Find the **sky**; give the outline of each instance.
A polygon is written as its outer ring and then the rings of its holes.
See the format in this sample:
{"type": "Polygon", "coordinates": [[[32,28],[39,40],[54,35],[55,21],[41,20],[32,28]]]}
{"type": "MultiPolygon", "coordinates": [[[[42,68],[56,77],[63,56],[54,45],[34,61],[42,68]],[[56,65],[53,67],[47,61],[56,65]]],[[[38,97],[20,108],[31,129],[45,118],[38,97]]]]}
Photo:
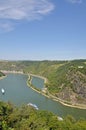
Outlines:
{"type": "Polygon", "coordinates": [[[0,60],[65,60],[82,59],[86,59],[86,0],[4,0],[0,0],[0,60]]]}

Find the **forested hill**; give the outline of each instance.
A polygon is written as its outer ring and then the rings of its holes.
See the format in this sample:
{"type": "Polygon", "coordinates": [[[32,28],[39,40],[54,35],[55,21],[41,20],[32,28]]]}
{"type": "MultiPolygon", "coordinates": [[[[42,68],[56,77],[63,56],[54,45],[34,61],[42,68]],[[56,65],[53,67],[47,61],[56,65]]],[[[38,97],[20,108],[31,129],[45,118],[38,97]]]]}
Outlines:
{"type": "Polygon", "coordinates": [[[50,93],[51,93],[55,96],[63,100],[65,100],[71,103],[72,104],[85,104],[86,106],[86,60],[74,60],[72,61],[9,61],[1,61],[0,64],[0,69],[3,70],[10,70],[23,71],[24,73],[28,73],[40,75],[46,77],[48,79],[46,85],[47,88],[50,93]]]}

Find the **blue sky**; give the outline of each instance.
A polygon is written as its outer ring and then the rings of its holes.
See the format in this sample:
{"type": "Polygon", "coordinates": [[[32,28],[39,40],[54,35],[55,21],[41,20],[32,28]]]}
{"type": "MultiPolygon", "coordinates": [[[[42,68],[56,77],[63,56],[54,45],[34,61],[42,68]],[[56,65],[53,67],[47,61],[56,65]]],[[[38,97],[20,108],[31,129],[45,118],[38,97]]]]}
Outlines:
{"type": "Polygon", "coordinates": [[[0,0],[0,59],[3,60],[63,60],[82,59],[86,59],[86,0],[4,0],[0,0]]]}

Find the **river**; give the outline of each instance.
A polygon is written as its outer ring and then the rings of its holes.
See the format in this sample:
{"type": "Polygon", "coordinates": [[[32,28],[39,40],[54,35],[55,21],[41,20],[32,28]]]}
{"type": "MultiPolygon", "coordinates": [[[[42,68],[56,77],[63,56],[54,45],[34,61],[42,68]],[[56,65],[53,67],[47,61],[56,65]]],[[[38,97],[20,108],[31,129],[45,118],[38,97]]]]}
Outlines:
{"type": "MultiPolygon", "coordinates": [[[[4,96],[0,91],[0,100],[3,101],[7,102],[9,101],[18,106],[25,104],[32,103],[36,104],[40,110],[47,110],[52,112],[58,115],[58,116],[65,117],[67,115],[71,115],[75,117],[77,119],[81,118],[85,118],[86,120],[86,110],[82,109],[73,108],[69,107],[63,105],[58,102],[52,100],[34,91],[29,87],[27,86],[26,82],[28,78],[26,75],[18,74],[8,74],[6,78],[0,80],[0,89],[1,91],[1,88],[4,88],[5,92],[4,96]]],[[[35,77],[34,77],[32,81],[33,84],[37,86],[42,88],[44,84],[43,79],[42,79],[35,77]]]]}

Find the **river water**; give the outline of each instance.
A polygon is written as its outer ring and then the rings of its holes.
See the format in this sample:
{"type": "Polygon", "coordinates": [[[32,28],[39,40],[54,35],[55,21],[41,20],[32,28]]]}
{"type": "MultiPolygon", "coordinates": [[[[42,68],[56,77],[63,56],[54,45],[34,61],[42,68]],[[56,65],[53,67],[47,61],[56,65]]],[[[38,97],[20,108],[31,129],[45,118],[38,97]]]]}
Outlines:
{"type": "MultiPolygon", "coordinates": [[[[79,109],[75,108],[71,108],[71,107],[64,106],[58,102],[52,100],[34,91],[29,87],[27,86],[26,82],[28,78],[26,75],[16,74],[8,74],[7,77],[1,80],[0,81],[0,89],[1,91],[1,88],[4,88],[5,92],[4,96],[0,90],[0,99],[2,101],[8,102],[9,101],[13,103],[14,104],[19,106],[24,104],[33,103],[37,105],[40,110],[47,110],[52,112],[58,115],[58,116],[65,117],[67,115],[71,115],[75,117],[76,119],[81,118],[85,118],[86,120],[86,110],[79,109]]],[[[43,79],[38,78],[34,77],[32,81],[33,85],[34,85],[39,88],[41,87],[42,88],[44,84],[43,79]]]]}

